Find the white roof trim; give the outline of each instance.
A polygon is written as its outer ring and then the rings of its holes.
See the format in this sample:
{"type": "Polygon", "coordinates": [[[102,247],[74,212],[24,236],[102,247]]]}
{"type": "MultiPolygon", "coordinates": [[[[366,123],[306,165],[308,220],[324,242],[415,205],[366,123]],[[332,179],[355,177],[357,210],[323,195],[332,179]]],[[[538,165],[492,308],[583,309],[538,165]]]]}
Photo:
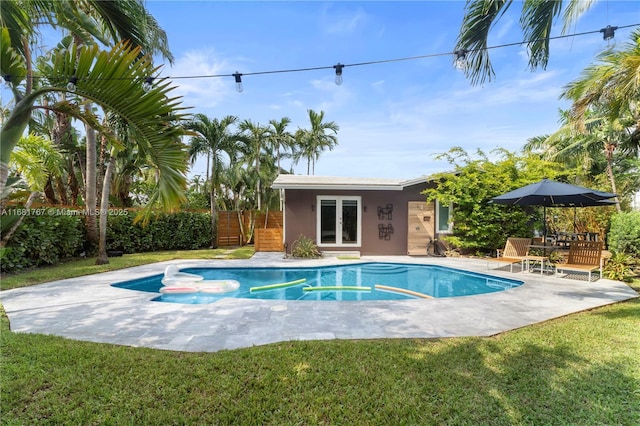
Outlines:
{"type": "Polygon", "coordinates": [[[378,190],[401,191],[406,187],[426,182],[430,179],[426,176],[409,180],[374,178],[344,177],[313,176],[305,175],[295,175],[283,174],[278,176],[272,185],[273,189],[311,189],[334,190],[378,190]]]}

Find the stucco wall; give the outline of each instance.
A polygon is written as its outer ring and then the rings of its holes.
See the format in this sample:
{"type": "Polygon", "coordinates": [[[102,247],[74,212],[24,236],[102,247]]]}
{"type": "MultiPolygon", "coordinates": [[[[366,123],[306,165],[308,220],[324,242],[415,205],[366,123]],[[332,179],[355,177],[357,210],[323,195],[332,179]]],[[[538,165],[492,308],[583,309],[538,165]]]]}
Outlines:
{"type": "Polygon", "coordinates": [[[289,190],[285,190],[285,242],[290,248],[292,243],[301,235],[311,238],[317,242],[316,227],[317,213],[316,196],[362,196],[362,233],[361,246],[351,247],[319,247],[323,251],[346,251],[350,250],[359,251],[363,255],[407,255],[407,235],[408,201],[425,201],[425,196],[419,193],[426,187],[426,183],[406,188],[402,191],[383,191],[289,190]],[[391,220],[378,218],[378,206],[385,208],[388,203],[393,205],[392,216],[391,220]],[[394,232],[389,239],[379,239],[379,224],[387,225],[391,224],[394,232]]]}

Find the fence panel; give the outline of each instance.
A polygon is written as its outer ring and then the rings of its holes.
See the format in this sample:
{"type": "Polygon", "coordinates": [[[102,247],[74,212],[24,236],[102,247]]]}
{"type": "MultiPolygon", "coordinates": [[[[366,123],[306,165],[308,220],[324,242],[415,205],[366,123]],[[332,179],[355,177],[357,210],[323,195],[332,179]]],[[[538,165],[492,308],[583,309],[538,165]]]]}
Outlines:
{"type": "Polygon", "coordinates": [[[255,230],[254,243],[255,252],[281,252],[284,250],[283,243],[283,232],[282,228],[263,228],[255,230]]]}

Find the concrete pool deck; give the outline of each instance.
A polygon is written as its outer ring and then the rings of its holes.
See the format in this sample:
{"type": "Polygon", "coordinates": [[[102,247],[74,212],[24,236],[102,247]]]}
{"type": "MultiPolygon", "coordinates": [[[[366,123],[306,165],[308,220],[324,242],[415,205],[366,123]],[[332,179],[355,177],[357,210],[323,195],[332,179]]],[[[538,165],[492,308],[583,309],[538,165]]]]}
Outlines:
{"type": "Polygon", "coordinates": [[[574,313],[637,297],[637,293],[623,283],[604,279],[590,282],[534,273],[509,272],[486,260],[462,258],[435,258],[400,256],[364,256],[358,260],[341,260],[334,258],[311,260],[282,259],[282,253],[258,253],[250,260],[176,260],[58,281],[0,292],[0,299],[14,332],[51,334],[77,340],[178,351],[211,352],[293,340],[460,337],[465,336],[488,336],[574,313]],[[189,305],[151,301],[157,294],[115,288],[109,284],[162,273],[167,265],[175,264],[181,267],[203,267],[320,266],[372,261],[435,264],[525,281],[522,286],[505,291],[481,295],[448,298],[393,301],[324,302],[240,299],[226,298],[212,304],[189,305]]]}

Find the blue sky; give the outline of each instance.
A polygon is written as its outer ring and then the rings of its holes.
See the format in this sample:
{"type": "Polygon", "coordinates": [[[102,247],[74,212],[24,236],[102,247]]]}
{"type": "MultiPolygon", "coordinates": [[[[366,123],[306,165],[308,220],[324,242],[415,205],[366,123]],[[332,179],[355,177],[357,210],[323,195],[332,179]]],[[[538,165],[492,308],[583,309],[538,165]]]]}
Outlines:
{"type": "MultiPolygon", "coordinates": [[[[449,169],[449,165],[432,157],[457,145],[472,153],[480,148],[487,153],[498,147],[516,151],[531,137],[552,132],[558,127],[558,109],[569,105],[558,99],[564,85],[575,79],[606,45],[600,33],[552,41],[550,62],[546,70],[529,71],[527,67],[526,48],[521,46],[493,49],[490,56],[497,76],[492,82],[473,87],[455,67],[450,55],[364,66],[346,67],[343,72],[343,85],[335,85],[333,69],[243,77],[244,92],[238,94],[232,77],[191,79],[174,78],[177,94],[183,96],[183,105],[192,107],[191,112],[219,118],[230,114],[264,124],[271,119],[291,118],[290,131],[308,127],[307,108],[325,112],[325,119],[340,125],[337,148],[322,154],[315,168],[315,175],[405,178],[412,178],[449,169]]],[[[453,52],[464,10],[464,1],[277,2],[217,1],[170,1],[148,0],[147,8],[166,32],[176,62],[163,66],[162,75],[174,77],[256,72],[348,64],[453,52]]],[[[568,33],[598,30],[608,25],[621,26],[640,22],[640,1],[600,1],[586,13],[568,33]]],[[[489,46],[522,41],[519,25],[520,4],[515,3],[492,32],[489,46]]],[[[627,43],[632,29],[616,31],[616,44],[627,43]]],[[[204,174],[205,163],[203,159],[195,165],[190,175],[204,174]]],[[[306,161],[294,167],[294,173],[306,174],[306,161]]],[[[559,26],[553,35],[562,34],[559,26]]]]}

